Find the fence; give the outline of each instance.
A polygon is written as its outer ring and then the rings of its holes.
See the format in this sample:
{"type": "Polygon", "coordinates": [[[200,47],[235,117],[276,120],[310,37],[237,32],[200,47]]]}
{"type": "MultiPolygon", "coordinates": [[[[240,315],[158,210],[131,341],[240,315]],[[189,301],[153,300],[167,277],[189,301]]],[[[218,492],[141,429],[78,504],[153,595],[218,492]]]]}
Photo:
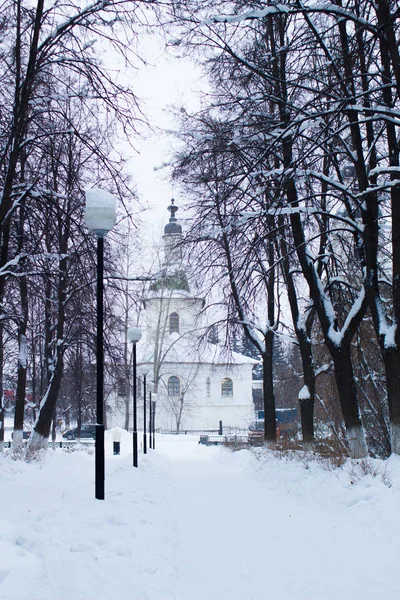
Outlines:
{"type": "Polygon", "coordinates": [[[161,429],[160,432],[161,434],[170,435],[231,435],[247,435],[248,431],[241,428],[229,427],[225,426],[220,429],[183,429],[178,431],[174,430],[165,430],[161,429]]]}
{"type": "MultiPolygon", "coordinates": [[[[92,446],[94,447],[96,441],[92,440],[78,441],[62,440],[64,441],[58,441],[54,442],[55,447],[62,448],[71,447],[77,444],[79,445],[92,446]]],[[[4,441],[4,448],[12,448],[12,441],[4,441]]],[[[53,447],[53,442],[48,440],[48,447],[53,447]]],[[[27,440],[24,440],[24,445],[27,445],[27,440]]]]}

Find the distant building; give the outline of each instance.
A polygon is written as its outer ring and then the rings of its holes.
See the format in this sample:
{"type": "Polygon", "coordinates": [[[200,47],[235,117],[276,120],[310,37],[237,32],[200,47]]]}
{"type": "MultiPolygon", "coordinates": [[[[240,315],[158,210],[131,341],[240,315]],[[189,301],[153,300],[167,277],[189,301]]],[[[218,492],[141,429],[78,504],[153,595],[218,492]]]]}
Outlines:
{"type": "MultiPolygon", "coordinates": [[[[143,324],[144,338],[138,345],[139,366],[144,363],[152,369],[146,379],[154,380],[157,397],[157,427],[168,430],[185,429],[217,429],[220,420],[227,427],[246,428],[254,418],[254,406],[252,398],[252,369],[256,360],[234,352],[230,353],[217,343],[211,343],[205,339],[206,324],[203,317],[205,301],[201,294],[194,290],[182,254],[182,228],[175,217],[178,209],[173,200],[168,208],[171,215],[164,229],[163,241],[164,249],[161,276],[151,287],[143,302],[145,312],[143,324]]],[[[139,396],[143,393],[139,382],[139,396]]]]}

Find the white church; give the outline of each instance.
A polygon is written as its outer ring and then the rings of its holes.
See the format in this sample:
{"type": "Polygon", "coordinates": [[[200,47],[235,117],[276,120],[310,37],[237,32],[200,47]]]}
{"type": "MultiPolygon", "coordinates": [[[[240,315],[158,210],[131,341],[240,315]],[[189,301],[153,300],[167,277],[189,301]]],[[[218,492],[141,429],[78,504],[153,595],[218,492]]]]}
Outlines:
{"type": "MultiPolygon", "coordinates": [[[[219,344],[208,341],[206,335],[207,325],[204,314],[205,301],[201,294],[194,291],[194,284],[189,285],[190,278],[182,256],[182,228],[175,217],[178,209],[173,199],[169,208],[170,218],[164,229],[163,244],[162,275],[152,285],[143,300],[143,311],[140,326],[143,332],[143,339],[137,344],[138,374],[142,365],[149,367],[148,381],[153,381],[156,401],[156,428],[171,431],[217,429],[221,420],[224,428],[246,428],[254,419],[254,406],[252,398],[252,368],[257,361],[243,355],[228,351],[219,344]]],[[[139,426],[142,421],[140,417],[143,404],[143,383],[139,375],[138,386],[139,412],[139,426]]]]}

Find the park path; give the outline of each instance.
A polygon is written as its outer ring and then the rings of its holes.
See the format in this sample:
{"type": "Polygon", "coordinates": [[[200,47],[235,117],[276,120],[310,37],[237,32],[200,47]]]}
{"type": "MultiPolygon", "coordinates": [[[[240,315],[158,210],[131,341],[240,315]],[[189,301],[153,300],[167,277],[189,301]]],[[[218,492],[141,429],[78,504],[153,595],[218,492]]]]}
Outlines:
{"type": "Polygon", "coordinates": [[[106,500],[94,500],[94,456],[84,452],[49,452],[43,461],[31,465],[0,456],[0,600],[173,600],[377,600],[399,598],[400,580],[398,576],[400,527],[398,512],[400,493],[400,459],[393,459],[393,484],[390,489],[375,477],[352,485],[346,471],[326,471],[321,466],[254,454],[246,450],[234,453],[223,448],[198,446],[197,439],[184,436],[158,436],[156,450],[140,456],[139,470],[132,467],[131,436],[125,435],[120,456],[113,456],[111,437],[107,444],[106,500]]]}
{"type": "Polygon", "coordinates": [[[284,461],[280,464],[262,465],[247,451],[234,454],[217,448],[200,447],[195,450],[181,438],[182,449],[166,440],[159,450],[168,470],[170,514],[173,535],[168,549],[169,559],[175,568],[174,597],[180,600],[228,600],[271,598],[287,600],[393,598],[393,589],[384,576],[388,571],[388,560],[395,566],[395,559],[377,555],[376,534],[370,540],[364,527],[365,515],[356,520],[351,506],[370,499],[362,492],[348,497],[339,490],[337,505],[325,487],[332,478],[332,473],[319,473],[317,478],[308,477],[308,486],[301,481],[302,469],[307,476],[307,470],[298,465],[291,469],[284,461]],[[376,562],[372,570],[366,568],[373,556],[376,562]]]}

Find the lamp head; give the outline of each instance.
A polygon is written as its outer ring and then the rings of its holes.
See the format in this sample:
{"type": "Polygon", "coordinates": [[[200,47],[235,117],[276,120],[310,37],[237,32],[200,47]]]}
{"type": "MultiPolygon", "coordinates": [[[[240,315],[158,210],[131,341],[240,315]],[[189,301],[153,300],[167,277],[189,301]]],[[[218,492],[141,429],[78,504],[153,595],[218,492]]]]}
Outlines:
{"type": "Polygon", "coordinates": [[[140,328],[136,327],[132,327],[127,330],[127,337],[128,341],[134,344],[135,344],[140,340],[142,336],[142,332],[140,328]]]}
{"type": "Polygon", "coordinates": [[[147,376],[149,374],[150,370],[150,368],[146,365],[140,365],[138,369],[138,373],[143,376],[147,376]]]}
{"type": "Polygon", "coordinates": [[[155,385],[153,381],[149,381],[147,385],[148,391],[152,393],[154,391],[155,385]]]}
{"type": "Polygon", "coordinates": [[[92,188],[85,191],[86,198],[85,219],[86,225],[90,231],[92,231],[99,237],[103,237],[106,233],[112,229],[116,222],[116,200],[109,192],[96,188],[92,188]]]}

